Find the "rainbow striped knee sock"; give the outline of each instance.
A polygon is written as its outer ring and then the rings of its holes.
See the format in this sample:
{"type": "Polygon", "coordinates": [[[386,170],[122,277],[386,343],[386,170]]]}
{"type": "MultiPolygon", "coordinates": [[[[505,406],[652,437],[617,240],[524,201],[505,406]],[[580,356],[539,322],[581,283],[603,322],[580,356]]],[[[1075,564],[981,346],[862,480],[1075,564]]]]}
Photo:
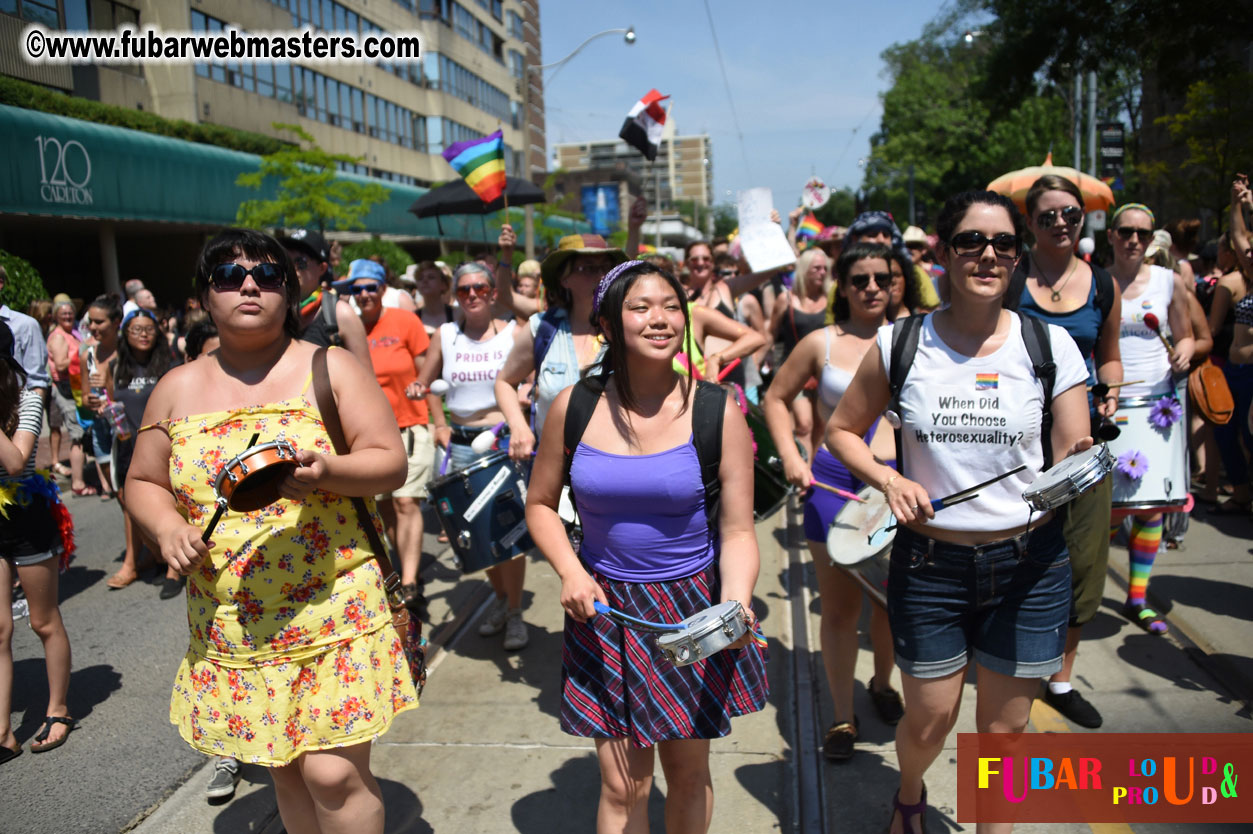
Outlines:
{"type": "Polygon", "coordinates": [[[1130,569],[1130,578],[1127,603],[1133,606],[1144,606],[1149,576],[1161,542],[1163,526],[1163,516],[1159,514],[1146,519],[1136,516],[1133,521],[1129,541],[1130,569]]]}

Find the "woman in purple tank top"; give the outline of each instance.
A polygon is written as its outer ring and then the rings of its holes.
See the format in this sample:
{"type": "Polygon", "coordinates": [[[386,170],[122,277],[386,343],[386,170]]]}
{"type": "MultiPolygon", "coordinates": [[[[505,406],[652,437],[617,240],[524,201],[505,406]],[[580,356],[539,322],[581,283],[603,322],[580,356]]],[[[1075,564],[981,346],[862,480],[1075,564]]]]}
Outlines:
{"type": "Polygon", "coordinates": [[[677,622],[722,601],[736,600],[749,612],[760,563],[752,515],[752,443],[743,415],[731,399],[724,401],[719,474],[722,508],[712,522],[706,514],[704,484],[694,442],[695,384],[674,371],[672,362],[689,330],[684,292],[677,279],[635,260],[611,269],[597,288],[592,317],[608,344],[602,364],[604,386],[581,441],[571,452],[570,481],[585,532],[580,554],[575,555],[556,510],[564,478],[564,425],[573,387],[557,396],[543,431],[528,492],[527,521],[533,538],[562,580],[561,603],[564,608],[562,729],[572,735],[595,738],[602,779],[597,830],[646,830],[655,748],[669,787],[665,819],[670,832],[706,832],[713,812],[708,740],[729,734],[731,717],[761,710],[767,697],[763,649],[749,636],[702,661],[681,668],[661,659],[648,633],[622,628],[593,609],[596,601],[643,620],[677,622]]]}

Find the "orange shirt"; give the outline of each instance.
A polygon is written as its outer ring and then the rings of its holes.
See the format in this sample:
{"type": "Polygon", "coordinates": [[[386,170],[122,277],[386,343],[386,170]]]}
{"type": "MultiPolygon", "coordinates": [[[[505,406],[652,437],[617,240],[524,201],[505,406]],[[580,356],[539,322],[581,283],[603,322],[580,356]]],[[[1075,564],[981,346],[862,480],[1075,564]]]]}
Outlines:
{"type": "Polygon", "coordinates": [[[384,308],[375,325],[367,330],[371,362],[378,381],[392,407],[400,428],[427,424],[429,419],[426,400],[409,400],[404,392],[408,384],[417,380],[415,358],[428,349],[430,340],[418,316],[411,312],[394,308],[384,308]]]}

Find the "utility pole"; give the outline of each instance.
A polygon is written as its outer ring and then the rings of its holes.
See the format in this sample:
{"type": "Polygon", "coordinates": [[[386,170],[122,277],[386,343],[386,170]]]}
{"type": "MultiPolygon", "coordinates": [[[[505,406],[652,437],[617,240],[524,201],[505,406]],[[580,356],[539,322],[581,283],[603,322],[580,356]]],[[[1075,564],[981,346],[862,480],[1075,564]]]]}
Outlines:
{"type": "Polygon", "coordinates": [[[1083,85],[1082,73],[1076,72],[1073,105],[1073,144],[1074,148],[1073,167],[1078,171],[1082,171],[1081,148],[1081,132],[1083,85]]]}
{"type": "Polygon", "coordinates": [[[1088,174],[1094,177],[1097,175],[1096,147],[1097,137],[1096,114],[1097,102],[1097,94],[1096,75],[1095,71],[1090,71],[1088,76],[1088,174]]]}
{"type": "Polygon", "coordinates": [[[915,208],[915,165],[911,162],[908,169],[908,213],[909,215],[907,225],[915,225],[915,219],[916,215],[915,208]]]}

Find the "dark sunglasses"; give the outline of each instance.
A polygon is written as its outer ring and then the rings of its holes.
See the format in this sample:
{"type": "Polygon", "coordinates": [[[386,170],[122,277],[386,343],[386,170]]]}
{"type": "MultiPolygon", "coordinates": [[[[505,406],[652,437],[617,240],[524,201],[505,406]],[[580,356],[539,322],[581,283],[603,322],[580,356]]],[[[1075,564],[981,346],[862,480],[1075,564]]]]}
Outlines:
{"type": "MultiPolygon", "coordinates": [[[[1075,206],[1069,206],[1060,210],[1061,221],[1068,226],[1074,226],[1081,222],[1084,214],[1082,208],[1075,206]]],[[[1036,216],[1036,224],[1045,229],[1052,228],[1056,223],[1060,212],[1054,208],[1042,212],[1036,216]]]]}
{"type": "Polygon", "coordinates": [[[977,231],[967,231],[955,235],[949,240],[949,245],[957,255],[970,257],[981,256],[990,242],[998,258],[1015,258],[1019,256],[1022,242],[1020,236],[1006,233],[1001,233],[989,238],[977,231]]]}
{"type": "Polygon", "coordinates": [[[717,271],[718,276],[725,278],[736,277],[738,274],[737,270],[733,269],[722,269],[717,271]]]}
{"type": "Polygon", "coordinates": [[[259,290],[276,291],[282,289],[286,281],[286,277],[278,263],[264,262],[256,265],[249,270],[236,263],[223,263],[215,267],[209,275],[209,285],[217,291],[235,291],[240,289],[248,276],[252,276],[255,284],[259,290]]]}
{"type": "Polygon", "coordinates": [[[892,281],[892,276],[890,272],[877,272],[872,275],[864,274],[852,276],[848,279],[851,285],[857,290],[862,291],[868,287],[872,276],[876,285],[881,289],[886,290],[890,288],[892,281]]]}
{"type": "Polygon", "coordinates": [[[382,284],[377,282],[362,284],[354,284],[349,288],[349,292],[353,295],[368,294],[377,294],[381,289],[382,284]]]}
{"type": "Polygon", "coordinates": [[[492,288],[489,284],[485,283],[458,286],[456,290],[456,295],[460,298],[468,298],[472,295],[485,297],[491,292],[492,288]]]}
{"type": "Polygon", "coordinates": [[[1148,245],[1152,239],[1153,230],[1149,229],[1143,229],[1126,226],[1120,226],[1114,230],[1118,237],[1124,241],[1129,241],[1133,235],[1137,236],[1141,244],[1148,245]]]}

